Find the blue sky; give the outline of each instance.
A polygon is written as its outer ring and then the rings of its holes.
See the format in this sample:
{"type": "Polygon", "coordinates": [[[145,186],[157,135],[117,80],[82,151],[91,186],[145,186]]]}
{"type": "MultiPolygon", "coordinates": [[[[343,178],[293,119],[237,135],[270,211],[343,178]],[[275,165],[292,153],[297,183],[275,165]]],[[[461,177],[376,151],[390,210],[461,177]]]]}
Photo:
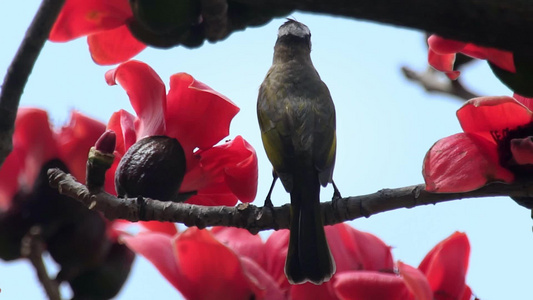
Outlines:
{"type": "MultiPolygon", "coordinates": [[[[438,139],[461,131],[454,113],[463,103],[451,97],[428,94],[420,87],[406,80],[400,72],[400,66],[407,65],[418,70],[426,69],[426,51],[422,33],[396,27],[327,16],[295,13],[293,17],[311,28],[314,65],[329,88],[336,106],[338,150],[334,178],[343,196],[351,196],[372,193],[382,188],[394,188],[422,183],[421,166],[425,153],[438,139]]],[[[472,249],[467,282],[481,299],[520,299],[530,294],[532,261],[529,257],[533,247],[532,221],[529,213],[508,198],[471,199],[389,212],[350,222],[355,228],[373,233],[393,247],[394,258],[416,266],[434,245],[457,230],[468,233],[472,249]]],[[[285,21],[277,18],[265,26],[235,33],[224,41],[192,50],[179,47],[168,50],[147,49],[135,58],[150,64],[167,84],[170,75],[179,72],[187,72],[231,99],[242,109],[231,124],[230,137],[241,135],[255,147],[259,158],[259,190],[256,204],[261,205],[270,185],[271,167],[262,147],[255,111],[258,88],[270,66],[278,27],[285,21]]],[[[48,110],[54,123],[60,125],[66,122],[70,111],[75,109],[106,123],[112,113],[122,108],[132,111],[126,94],[120,86],[109,87],[104,80],[104,73],[113,67],[96,66],[90,58],[85,38],[67,43],[47,43],[30,77],[21,101],[22,106],[37,106],[48,110]]],[[[0,2],[0,72],[5,73],[40,2],[35,0],[0,2]]],[[[171,287],[151,265],[141,258],[137,258],[125,288],[116,299],[179,298],[179,293],[171,287]]],[[[0,262],[0,296],[2,300],[46,298],[29,263],[22,261],[11,263],[0,262]]],[[[511,95],[510,91],[496,80],[484,62],[477,62],[461,75],[463,79],[477,93],[487,95],[511,95]]],[[[289,195],[278,184],[272,197],[276,205],[289,202],[289,195]]],[[[323,190],[322,199],[329,200],[333,191],[329,187],[323,190]]]]}

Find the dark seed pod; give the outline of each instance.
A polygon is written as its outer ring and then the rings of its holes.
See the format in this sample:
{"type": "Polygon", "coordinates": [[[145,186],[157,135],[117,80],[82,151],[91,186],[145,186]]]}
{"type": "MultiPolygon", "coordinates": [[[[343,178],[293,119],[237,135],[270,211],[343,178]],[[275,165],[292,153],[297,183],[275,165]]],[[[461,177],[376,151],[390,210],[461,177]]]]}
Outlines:
{"type": "Polygon", "coordinates": [[[115,175],[115,183],[117,194],[121,197],[133,197],[142,196],[165,201],[173,200],[177,195],[185,173],[186,167],[186,163],[184,151],[180,144],[176,139],[165,136],[150,136],[140,140],[130,147],[121,160],[117,168],[115,175]]]}
{"type": "Polygon", "coordinates": [[[99,265],[80,274],[80,275],[69,281],[71,287],[74,295],[73,300],[85,300],[110,299],[115,297],[121,289],[129,275],[135,255],[131,250],[124,245],[118,243],[114,243],[109,251],[105,260],[99,265]]]}

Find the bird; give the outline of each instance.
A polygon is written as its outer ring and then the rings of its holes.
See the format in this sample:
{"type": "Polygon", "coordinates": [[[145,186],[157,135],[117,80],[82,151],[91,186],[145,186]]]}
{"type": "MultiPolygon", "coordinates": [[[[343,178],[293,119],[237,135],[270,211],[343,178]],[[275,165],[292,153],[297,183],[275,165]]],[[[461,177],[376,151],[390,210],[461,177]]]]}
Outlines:
{"type": "Polygon", "coordinates": [[[273,167],[273,181],[265,201],[265,206],[273,206],[270,197],[276,181],[279,177],[285,189],[290,195],[290,235],[287,256],[284,269],[287,278],[291,284],[311,282],[317,285],[329,280],[335,272],[335,263],[327,242],[320,205],[320,187],[332,183],[334,190],[333,199],[340,198],[340,194],[332,178],[336,152],[336,120],[334,104],[328,88],[314,67],[311,58],[311,33],[307,26],[295,20],[289,19],[279,27],[277,39],[274,48],[273,63],[259,89],[257,105],[258,120],[263,144],[266,153],[273,167]]]}

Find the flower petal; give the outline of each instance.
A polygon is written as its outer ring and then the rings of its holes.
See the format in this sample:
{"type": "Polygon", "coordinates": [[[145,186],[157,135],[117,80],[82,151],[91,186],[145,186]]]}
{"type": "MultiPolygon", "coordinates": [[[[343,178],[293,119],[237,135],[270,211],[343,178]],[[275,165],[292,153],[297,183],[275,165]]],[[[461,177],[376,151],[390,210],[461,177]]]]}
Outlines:
{"type": "Polygon", "coordinates": [[[178,230],[175,224],[171,222],[149,221],[142,221],[138,224],[149,231],[153,232],[157,232],[165,234],[171,236],[178,234],[178,230]]]}
{"type": "Polygon", "coordinates": [[[433,293],[430,287],[427,279],[423,273],[419,270],[401,262],[397,263],[399,273],[402,276],[407,287],[411,292],[417,300],[433,300],[433,293]]]}
{"type": "Polygon", "coordinates": [[[13,149],[0,170],[0,208],[7,208],[13,197],[18,190],[25,189],[31,189],[41,169],[43,164],[52,159],[60,157],[56,140],[56,135],[52,130],[49,123],[47,111],[35,108],[20,108],[17,113],[17,117],[15,123],[15,130],[13,136],[13,149]]]}
{"type": "Polygon", "coordinates": [[[465,287],[465,291],[463,293],[462,298],[461,296],[460,300],[471,300],[472,298],[472,294],[473,294],[471,289],[468,285],[465,287]]]}
{"type": "Polygon", "coordinates": [[[428,38],[428,47],[432,50],[437,54],[450,54],[460,52],[467,44],[467,43],[459,41],[444,38],[434,34],[428,38]]]}
{"type": "Polygon", "coordinates": [[[126,244],[132,251],[143,256],[154,265],[163,276],[176,288],[181,291],[181,289],[185,283],[183,275],[179,269],[174,255],[173,246],[173,241],[172,237],[166,234],[151,232],[145,232],[134,236],[124,235],[120,237],[120,240],[126,244]]]}
{"type": "Polygon", "coordinates": [[[427,153],[424,159],[423,170],[423,174],[427,191],[444,193],[451,192],[462,192],[474,190],[481,187],[490,182],[497,181],[512,182],[515,176],[508,170],[499,165],[497,150],[495,143],[475,134],[460,133],[442,139],[436,142],[427,153]]]}
{"type": "Polygon", "coordinates": [[[213,184],[197,192],[197,194],[187,199],[186,203],[191,204],[207,206],[235,206],[238,200],[236,196],[229,190],[225,184],[213,184]]]}
{"type": "Polygon", "coordinates": [[[241,262],[246,275],[250,282],[255,293],[254,299],[277,300],[281,300],[286,299],[285,295],[278,285],[268,273],[257,264],[257,262],[247,257],[241,257],[241,262]]]}
{"type": "Polygon", "coordinates": [[[492,48],[482,47],[472,44],[467,44],[460,52],[464,54],[478,59],[482,59],[487,60],[499,67],[507,71],[514,73],[516,72],[514,61],[513,53],[508,51],[492,48]]]}
{"type": "Polygon", "coordinates": [[[515,93],[513,96],[513,98],[517,100],[519,102],[525,106],[531,111],[533,111],[533,98],[531,98],[525,97],[515,93]]]}
{"type": "Polygon", "coordinates": [[[303,284],[293,285],[290,290],[290,299],[293,300],[322,299],[320,300],[335,300],[337,299],[331,280],[320,285],[316,285],[309,282],[303,284]]]}
{"type": "Polygon", "coordinates": [[[455,61],[456,54],[438,54],[430,49],[428,52],[428,63],[434,68],[439,71],[443,72],[447,75],[449,79],[454,80],[458,78],[460,74],[460,71],[454,71],[453,69],[455,61]]]}
{"type": "Polygon", "coordinates": [[[289,241],[290,231],[288,230],[279,230],[272,233],[265,243],[265,265],[263,266],[265,269],[274,279],[283,290],[288,290],[291,286],[286,277],[284,271],[284,267],[287,254],[289,241]]]}
{"type": "MultiPolygon", "coordinates": [[[[332,248],[336,248],[341,245],[348,250],[349,255],[353,263],[358,264],[350,269],[352,270],[373,270],[380,271],[393,269],[393,263],[392,254],[389,246],[376,236],[369,233],[357,230],[346,224],[343,223],[332,226],[326,226],[326,233],[329,241],[332,248]],[[341,235],[343,241],[342,244],[332,241],[332,233],[330,227],[336,227],[341,235]]],[[[335,258],[339,272],[342,268],[343,260],[335,258]]]]}
{"type": "Polygon", "coordinates": [[[120,110],[117,112],[113,113],[107,125],[107,129],[115,132],[116,136],[116,143],[115,152],[118,152],[121,156],[125,154],[127,150],[132,145],[136,142],[136,136],[135,125],[136,117],[124,110],[120,110]]]}
{"type": "Polygon", "coordinates": [[[204,150],[211,147],[229,134],[229,126],[232,119],[240,109],[227,98],[211,89],[206,85],[194,79],[191,75],[184,73],[179,73],[172,76],[170,80],[170,89],[167,98],[167,113],[166,117],[167,131],[167,135],[178,139],[182,145],[186,154],[191,153],[197,147],[204,150]]]}
{"type": "Polygon", "coordinates": [[[253,292],[249,282],[245,275],[240,261],[237,255],[232,251],[214,238],[208,230],[202,230],[193,227],[188,229],[177,237],[175,241],[175,255],[178,259],[179,266],[186,278],[182,283],[186,287],[179,289],[187,299],[249,299],[253,296],[253,292]],[[208,282],[208,288],[205,287],[208,282]]]}
{"type": "Polygon", "coordinates": [[[60,157],[69,169],[70,173],[74,175],[80,182],[85,182],[86,172],[86,164],[89,151],[101,135],[104,133],[106,126],[101,122],[86,116],[76,111],[72,111],[68,125],[62,127],[58,135],[58,143],[61,154],[60,157]]]}
{"type": "Polygon", "coordinates": [[[377,299],[400,300],[404,300],[413,299],[402,278],[390,273],[383,273],[372,271],[353,271],[349,272],[341,272],[335,275],[334,285],[334,291],[340,299],[347,300],[373,300],[377,299]]]}
{"type": "Polygon", "coordinates": [[[125,24],[126,20],[133,16],[130,6],[127,0],[116,0],[112,1],[102,0],[94,0],[90,1],[84,0],[67,0],[64,5],[50,33],[50,40],[56,42],[64,42],[86,35],[115,28],[125,24]]]}
{"type": "Polygon", "coordinates": [[[525,106],[512,97],[504,96],[495,96],[491,97],[481,97],[472,99],[466,102],[457,112],[457,116],[464,131],[470,133],[498,131],[506,129],[512,129],[522,125],[527,124],[532,121],[532,112],[525,106]]]}
{"type": "Polygon", "coordinates": [[[100,65],[111,65],[124,62],[135,56],[147,47],[145,44],[137,40],[130,32],[127,26],[123,25],[114,29],[100,32],[88,36],[87,41],[92,58],[94,62],[100,65]]]}
{"type": "Polygon", "coordinates": [[[336,265],[336,272],[359,270],[364,269],[362,260],[364,259],[362,254],[358,251],[357,246],[358,241],[356,241],[351,229],[348,225],[342,223],[331,226],[324,226],[328,243],[336,265]]]}
{"type": "Polygon", "coordinates": [[[217,240],[233,250],[240,256],[243,256],[252,259],[261,266],[265,266],[265,251],[263,242],[260,236],[251,234],[248,230],[239,228],[218,226],[212,228],[211,232],[217,240]]]}
{"type": "Polygon", "coordinates": [[[466,45],[466,43],[458,41],[446,39],[436,35],[431,35],[428,39],[428,61],[431,66],[437,70],[443,72],[452,80],[457,79],[461,72],[457,71],[454,71],[454,64],[456,56],[456,53],[461,51],[466,45]]]}
{"type": "Polygon", "coordinates": [[[453,62],[455,54],[459,52],[474,58],[487,60],[499,67],[515,74],[516,70],[514,63],[513,53],[508,51],[485,47],[478,46],[474,44],[458,41],[446,39],[436,35],[431,35],[428,39],[430,63],[433,67],[440,71],[446,72],[450,79],[456,79],[460,72],[453,73],[449,73],[453,68],[453,62]]]}
{"type": "Polygon", "coordinates": [[[109,193],[116,195],[115,182],[115,176],[116,170],[121,159],[129,147],[136,142],[136,138],[135,125],[136,117],[124,110],[113,113],[106,128],[115,132],[116,136],[115,159],[110,169],[106,173],[105,190],[109,193]]]}
{"type": "Polygon", "coordinates": [[[184,192],[189,191],[201,191],[208,188],[211,194],[216,194],[216,189],[223,193],[230,191],[239,199],[243,202],[252,202],[256,197],[258,174],[257,157],[254,148],[239,135],[233,141],[204,150],[196,151],[194,157],[196,163],[188,164],[188,169],[181,187],[180,191],[184,192]]]}
{"type": "Polygon", "coordinates": [[[466,289],[465,278],[469,263],[470,245],[465,233],[456,232],[442,241],[433,248],[420,263],[419,268],[426,276],[437,300],[452,299],[460,299],[466,289]]]}
{"type": "Polygon", "coordinates": [[[130,101],[139,119],[139,126],[137,129],[137,140],[147,136],[160,135],[164,135],[165,131],[164,114],[165,116],[165,101],[166,97],[165,92],[165,86],[162,80],[152,68],[143,62],[137,61],[128,61],[109,71],[105,75],[106,80],[109,85],[113,85],[118,82],[126,91],[130,99],[130,101]]]}

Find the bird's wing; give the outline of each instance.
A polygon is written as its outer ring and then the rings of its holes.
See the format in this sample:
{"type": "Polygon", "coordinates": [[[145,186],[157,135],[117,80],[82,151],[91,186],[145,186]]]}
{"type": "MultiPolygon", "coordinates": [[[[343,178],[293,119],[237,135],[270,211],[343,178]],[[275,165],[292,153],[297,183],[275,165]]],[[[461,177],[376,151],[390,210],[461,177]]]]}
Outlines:
{"type": "Polygon", "coordinates": [[[315,110],[313,147],[313,160],[316,168],[319,172],[319,177],[321,185],[325,186],[332,181],[332,175],[335,162],[336,150],[336,123],[335,110],[331,96],[327,87],[322,81],[320,87],[321,91],[317,95],[322,98],[313,101],[313,107],[315,110]]]}
{"type": "Polygon", "coordinates": [[[292,174],[295,152],[291,140],[293,124],[288,112],[285,110],[290,109],[279,104],[272,90],[265,88],[269,81],[265,81],[265,83],[261,86],[259,94],[257,110],[259,123],[261,131],[261,136],[266,153],[275,171],[280,179],[288,193],[292,190],[293,181],[292,174]]]}

